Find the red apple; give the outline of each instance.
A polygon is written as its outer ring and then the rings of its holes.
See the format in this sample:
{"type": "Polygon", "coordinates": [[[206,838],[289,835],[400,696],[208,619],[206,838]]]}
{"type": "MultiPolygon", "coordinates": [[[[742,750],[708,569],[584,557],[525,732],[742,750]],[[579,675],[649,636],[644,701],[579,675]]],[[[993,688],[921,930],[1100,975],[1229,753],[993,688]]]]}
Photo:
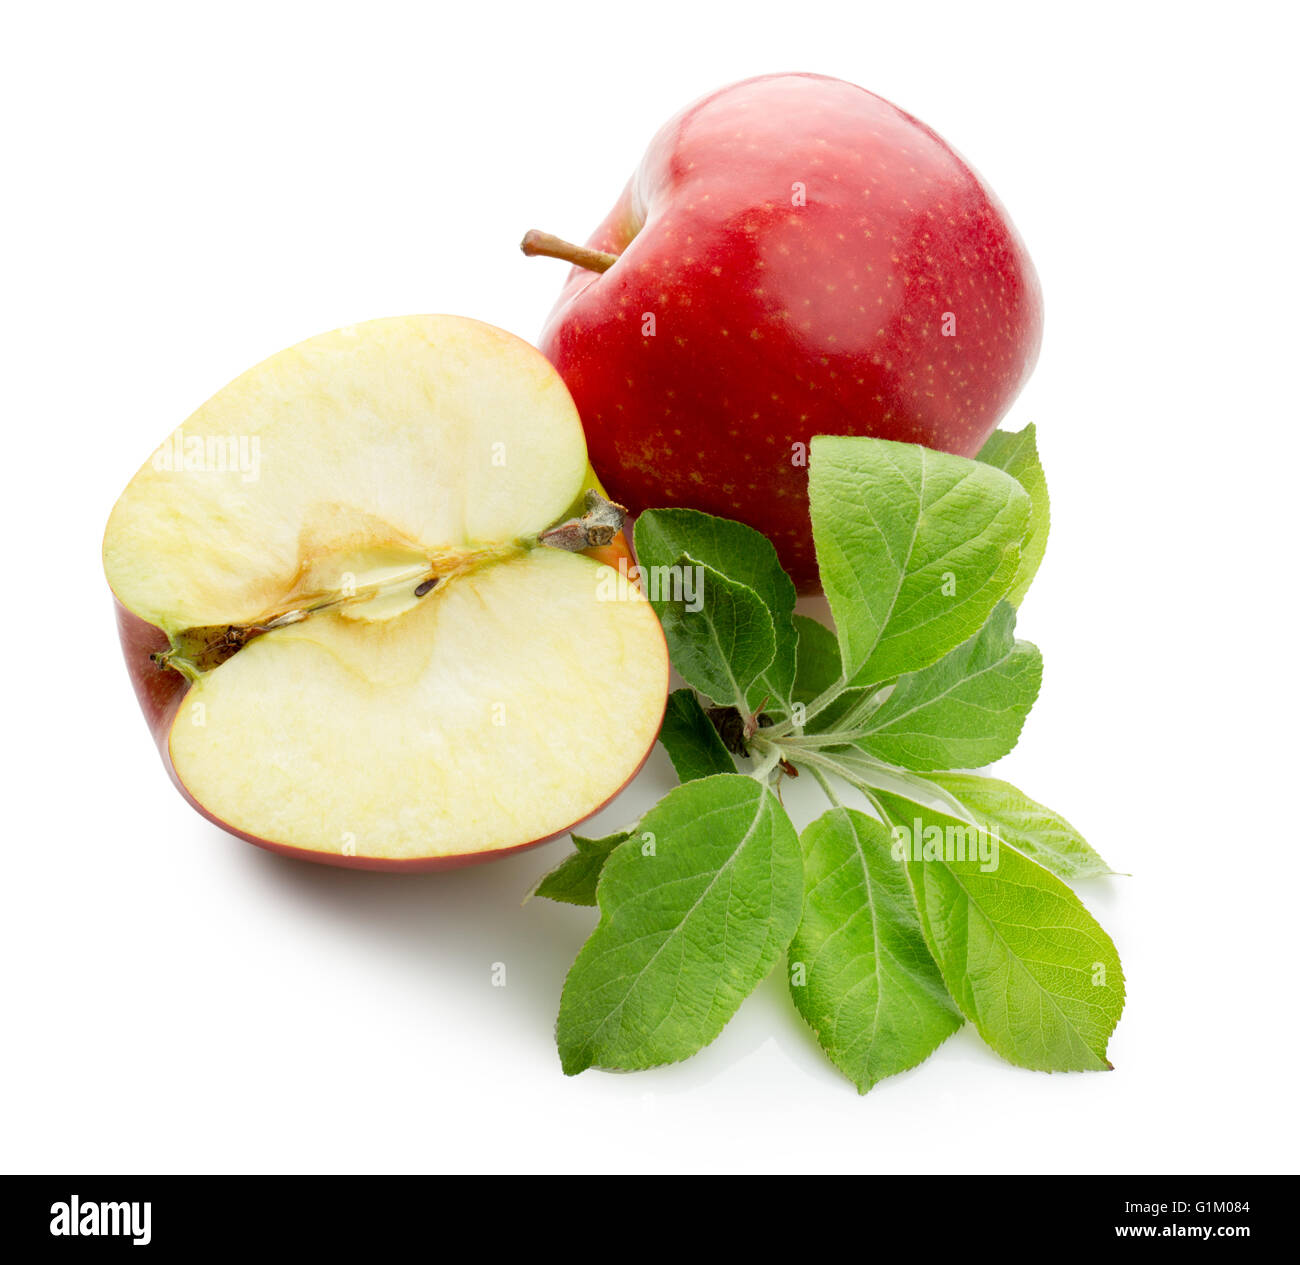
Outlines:
{"type": "Polygon", "coordinates": [[[556,372],[536,350],[500,330],[459,317],[414,317],[370,322],[309,340],[252,368],[199,409],[136,474],[113,510],[104,540],[105,569],[116,600],[120,638],[135,691],[173,781],[195,808],[232,833],[274,850],[335,865],[416,870],[462,865],[554,838],[597,810],[635,775],[655,742],[667,695],[668,661],[662,630],[648,602],[605,565],[627,557],[614,508],[586,496],[592,482],[577,412],[556,372]]]}
{"type": "Polygon", "coordinates": [[[743,521],[769,536],[802,592],[818,587],[806,498],[806,445],[819,433],[869,435],[969,455],[977,453],[1031,373],[1041,341],[1042,311],[1038,280],[1022,241],[991,191],[957,153],[925,125],[878,96],[843,81],[806,73],[759,77],[723,89],[690,106],[660,130],[620,199],[583,251],[543,234],[528,234],[524,253],[558,255],[575,265],[540,342],[570,388],[586,428],[592,464],[612,496],[636,512],[652,506],[687,506],[743,521]]]}

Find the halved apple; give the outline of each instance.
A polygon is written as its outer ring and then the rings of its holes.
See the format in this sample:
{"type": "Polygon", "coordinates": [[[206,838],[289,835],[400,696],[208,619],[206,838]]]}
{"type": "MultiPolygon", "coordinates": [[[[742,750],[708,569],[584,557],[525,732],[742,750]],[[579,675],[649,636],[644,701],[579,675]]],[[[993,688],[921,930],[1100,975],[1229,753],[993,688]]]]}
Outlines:
{"type": "Polygon", "coordinates": [[[667,695],[668,659],[660,624],[640,592],[612,580],[607,563],[627,554],[611,510],[588,492],[589,515],[578,519],[592,481],[579,417],[562,381],[540,353],[504,331],[460,317],[423,316],[374,321],[307,340],[246,372],[197,411],[136,474],[112,512],[104,541],[105,572],[117,600],[122,644],[136,691],[173,779],[194,806],[225,829],[266,847],[341,866],[424,869],[463,864],[544,841],[594,813],[635,775],[655,741],[667,695]]]}

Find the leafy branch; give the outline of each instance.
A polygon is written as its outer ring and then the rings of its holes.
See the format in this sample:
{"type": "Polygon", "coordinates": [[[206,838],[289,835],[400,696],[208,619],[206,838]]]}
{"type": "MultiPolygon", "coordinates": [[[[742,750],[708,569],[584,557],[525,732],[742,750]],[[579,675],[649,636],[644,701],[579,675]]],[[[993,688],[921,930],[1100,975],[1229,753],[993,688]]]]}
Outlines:
{"type": "Polygon", "coordinates": [[[711,1040],[785,953],[793,1002],[831,1060],[861,1091],[922,1061],[967,1020],[1004,1059],[1037,1070],[1107,1069],[1106,1046],[1124,1005],[1123,973],[1114,945],[1066,884],[1113,872],[1067,821],[1006,782],[965,771],[992,763],[1013,749],[1040,688],[1042,665],[1038,648],[1015,637],[1016,609],[1042,559],[1050,513],[1031,426],[1016,434],[996,433],[976,461],[872,438],[819,437],[811,445],[810,500],[814,539],[834,629],[795,613],[795,592],[768,539],[740,524],[683,509],[648,511],[635,524],[636,554],[685,688],[671,695],[660,738],[682,783],[632,828],[601,840],[574,837],[576,851],[537,884],[536,895],[599,907],[599,922],[567,977],[556,1031],[564,1070],[643,1068],[688,1057],[711,1040]],[[798,834],[778,798],[781,779],[803,771],[825,792],[830,808],[798,834]]]}

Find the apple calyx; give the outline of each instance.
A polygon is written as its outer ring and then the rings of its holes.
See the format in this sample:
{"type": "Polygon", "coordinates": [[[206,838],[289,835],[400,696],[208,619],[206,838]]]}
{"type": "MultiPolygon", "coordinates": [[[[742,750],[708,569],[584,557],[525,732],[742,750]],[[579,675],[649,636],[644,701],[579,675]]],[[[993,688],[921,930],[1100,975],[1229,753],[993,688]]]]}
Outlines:
{"type": "Polygon", "coordinates": [[[574,552],[610,545],[622,529],[628,512],[626,508],[606,498],[594,488],[588,488],[584,496],[585,512],[582,516],[568,519],[540,533],[537,542],[544,546],[574,552]]]}
{"type": "Polygon", "coordinates": [[[541,256],[559,259],[597,273],[604,273],[618,260],[617,255],[580,246],[548,233],[533,229],[526,233],[520,244],[520,248],[523,254],[530,257],[541,256]]]}

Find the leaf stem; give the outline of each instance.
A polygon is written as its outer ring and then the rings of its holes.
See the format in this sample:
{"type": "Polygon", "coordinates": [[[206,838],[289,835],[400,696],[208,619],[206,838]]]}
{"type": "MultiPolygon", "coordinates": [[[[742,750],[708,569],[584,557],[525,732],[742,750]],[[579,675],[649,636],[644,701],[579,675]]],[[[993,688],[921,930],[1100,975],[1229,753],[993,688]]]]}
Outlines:
{"type": "MultiPolygon", "coordinates": [[[[791,726],[787,723],[772,731],[773,736],[784,742],[811,747],[848,746],[872,732],[871,728],[863,724],[884,700],[880,697],[884,689],[877,689],[854,707],[839,721],[840,728],[812,734],[790,732],[791,726]]],[[[805,723],[812,714],[808,712],[805,716],[805,723]]]]}
{"type": "Polygon", "coordinates": [[[850,765],[846,765],[822,753],[801,750],[794,754],[794,762],[798,764],[803,763],[821,781],[819,770],[835,774],[865,797],[872,806],[882,821],[888,822],[888,817],[873,790],[873,785],[850,765]]]}
{"type": "Polygon", "coordinates": [[[828,779],[821,769],[812,764],[809,769],[833,807],[838,808],[844,807],[842,802],[834,790],[828,779]]]}
{"type": "Polygon", "coordinates": [[[812,734],[794,735],[784,736],[780,740],[783,745],[799,750],[815,750],[819,749],[851,746],[872,731],[865,729],[849,732],[836,730],[812,734]]]}
{"type": "Polygon", "coordinates": [[[781,747],[765,738],[755,738],[753,748],[761,757],[747,775],[758,781],[766,782],[772,772],[784,757],[781,747]]]}
{"type": "Polygon", "coordinates": [[[839,722],[842,730],[852,730],[861,724],[885,702],[887,685],[878,685],[865,691],[865,697],[852,707],[839,722]]]}
{"type": "MultiPolygon", "coordinates": [[[[813,718],[836,700],[847,686],[847,678],[842,674],[836,681],[804,708],[804,723],[813,718]]],[[[776,738],[785,737],[801,726],[796,727],[788,718],[773,730],[771,736],[776,738]]]]}

